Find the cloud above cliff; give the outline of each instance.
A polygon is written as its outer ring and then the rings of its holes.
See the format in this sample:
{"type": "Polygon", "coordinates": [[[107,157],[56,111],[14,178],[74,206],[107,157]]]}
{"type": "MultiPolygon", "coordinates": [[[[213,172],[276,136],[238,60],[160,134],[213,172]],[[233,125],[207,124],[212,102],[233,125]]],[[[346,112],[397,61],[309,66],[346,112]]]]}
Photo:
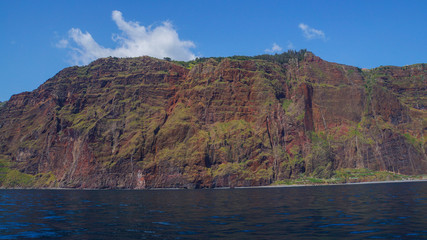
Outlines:
{"type": "Polygon", "coordinates": [[[271,49],[266,49],[265,52],[270,53],[281,52],[283,50],[282,47],[280,47],[277,43],[273,43],[273,45],[271,49]]]}
{"type": "Polygon", "coordinates": [[[321,39],[326,40],[326,38],[325,33],[321,30],[316,29],[309,26],[303,23],[300,23],[298,26],[302,31],[305,38],[309,40],[316,39],[321,39]]]}
{"type": "Polygon", "coordinates": [[[98,58],[111,56],[116,57],[136,57],[146,55],[159,58],[169,57],[175,60],[190,60],[196,57],[190,49],[195,47],[195,44],[191,41],[180,40],[177,32],[171,23],[167,21],[158,26],[154,27],[150,26],[146,27],[139,24],[138,22],[126,21],[123,17],[121,11],[112,11],[112,19],[115,23],[121,32],[120,34],[113,34],[113,40],[118,45],[114,48],[106,48],[98,44],[89,32],[84,32],[78,28],[73,28],[68,31],[68,38],[60,40],[55,47],[69,49],[72,63],[77,65],[86,64],[98,58]]]}

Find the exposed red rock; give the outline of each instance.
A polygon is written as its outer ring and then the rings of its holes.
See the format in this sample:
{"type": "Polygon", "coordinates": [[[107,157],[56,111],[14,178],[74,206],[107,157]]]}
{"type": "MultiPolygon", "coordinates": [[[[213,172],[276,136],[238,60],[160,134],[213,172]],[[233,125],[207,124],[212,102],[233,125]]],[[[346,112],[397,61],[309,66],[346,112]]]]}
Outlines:
{"type": "Polygon", "coordinates": [[[286,63],[247,58],[242,60],[230,58],[206,60],[187,68],[176,63],[147,57],[122,59],[114,58],[99,59],[87,66],[64,69],[34,91],[14,95],[0,110],[0,156],[10,169],[17,169],[38,179],[51,179],[36,181],[35,187],[115,188],[185,187],[193,188],[266,185],[275,181],[297,177],[301,174],[330,178],[333,170],[341,168],[363,168],[409,174],[423,174],[427,172],[426,142],[424,138],[426,129],[426,91],[427,65],[421,64],[404,67],[384,67],[368,70],[327,62],[307,51],[302,59],[292,58],[286,63]]]}

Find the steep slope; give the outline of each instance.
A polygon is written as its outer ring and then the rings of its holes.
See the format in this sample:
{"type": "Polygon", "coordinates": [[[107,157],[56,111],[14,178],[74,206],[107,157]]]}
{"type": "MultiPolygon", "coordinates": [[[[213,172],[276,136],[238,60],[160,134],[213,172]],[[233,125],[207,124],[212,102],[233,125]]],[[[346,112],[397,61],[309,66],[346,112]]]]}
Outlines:
{"type": "Polygon", "coordinates": [[[107,58],[97,60],[87,66],[64,69],[34,91],[15,95],[0,108],[0,182],[4,186],[63,187],[88,188],[207,187],[267,185],[275,181],[297,177],[302,174],[329,178],[336,168],[365,168],[409,174],[422,174],[427,172],[426,143],[424,139],[426,128],[426,89],[427,65],[421,64],[404,67],[384,67],[366,70],[324,61],[308,52],[302,51],[298,53],[286,53],[265,59],[243,57],[202,59],[191,63],[169,62],[148,57],[134,58],[107,58]]]}

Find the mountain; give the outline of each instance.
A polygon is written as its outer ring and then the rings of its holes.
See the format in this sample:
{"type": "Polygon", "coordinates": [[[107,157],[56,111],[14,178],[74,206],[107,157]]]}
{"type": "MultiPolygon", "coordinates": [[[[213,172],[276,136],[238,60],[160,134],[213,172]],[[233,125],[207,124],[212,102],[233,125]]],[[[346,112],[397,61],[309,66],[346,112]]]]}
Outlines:
{"type": "Polygon", "coordinates": [[[419,64],[402,67],[386,66],[368,70],[325,61],[310,52],[303,50],[298,52],[292,51],[277,55],[263,55],[254,57],[204,58],[189,62],[179,62],[148,57],[130,58],[107,58],[99,59],[86,66],[65,68],[34,91],[14,95],[0,107],[0,184],[4,187],[125,188],[159,188],[172,187],[199,188],[267,185],[278,181],[306,176],[331,178],[335,170],[351,168],[367,169],[413,175],[427,173],[427,160],[425,135],[427,127],[427,64],[419,64]]]}

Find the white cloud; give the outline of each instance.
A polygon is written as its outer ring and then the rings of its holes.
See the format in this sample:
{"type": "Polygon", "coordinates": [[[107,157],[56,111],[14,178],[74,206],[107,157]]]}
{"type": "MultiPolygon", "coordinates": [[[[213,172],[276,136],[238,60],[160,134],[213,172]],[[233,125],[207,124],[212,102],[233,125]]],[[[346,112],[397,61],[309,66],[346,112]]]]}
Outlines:
{"type": "Polygon", "coordinates": [[[307,25],[303,23],[301,23],[298,25],[300,29],[301,29],[303,33],[305,38],[309,39],[309,40],[318,38],[323,39],[325,40],[326,38],[324,32],[320,30],[313,28],[312,28],[307,25]]]}
{"type": "Polygon", "coordinates": [[[288,42],[287,49],[293,50],[294,48],[295,50],[295,47],[293,43],[289,41],[288,42]]]}
{"type": "Polygon", "coordinates": [[[267,49],[264,51],[270,53],[279,52],[283,50],[282,47],[281,48],[278,44],[274,43],[273,44],[273,45],[271,49],[267,49]]]}
{"type": "Polygon", "coordinates": [[[58,48],[65,48],[67,47],[69,43],[68,40],[64,39],[61,39],[55,46],[58,48]]]}
{"type": "Polygon", "coordinates": [[[79,28],[71,28],[68,33],[70,39],[62,39],[55,46],[59,48],[69,48],[73,64],[86,64],[98,58],[111,56],[118,57],[136,57],[146,55],[159,58],[169,57],[175,60],[190,60],[196,57],[189,49],[196,46],[192,41],[184,41],[180,40],[178,34],[170,22],[163,22],[162,25],[152,28],[151,26],[145,27],[136,22],[129,21],[125,21],[120,11],[112,11],[112,18],[121,32],[121,34],[114,34],[113,39],[117,44],[117,48],[106,48],[98,44],[88,32],[83,33],[79,28]]]}

